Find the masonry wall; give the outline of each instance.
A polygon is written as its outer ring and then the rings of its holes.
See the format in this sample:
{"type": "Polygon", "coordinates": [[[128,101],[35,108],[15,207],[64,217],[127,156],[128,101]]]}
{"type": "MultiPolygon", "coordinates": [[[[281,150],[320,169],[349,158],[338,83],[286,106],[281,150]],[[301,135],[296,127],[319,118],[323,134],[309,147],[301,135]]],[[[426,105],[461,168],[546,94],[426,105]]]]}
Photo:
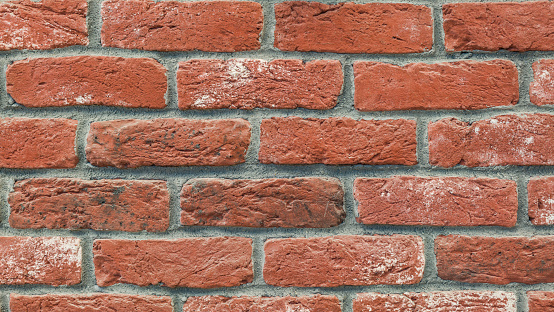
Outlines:
{"type": "Polygon", "coordinates": [[[0,1],[0,305],[2,311],[330,311],[554,311],[554,207],[554,114],[554,3],[546,2],[360,1],[354,3],[255,1],[204,2],[128,0],[0,1]]]}

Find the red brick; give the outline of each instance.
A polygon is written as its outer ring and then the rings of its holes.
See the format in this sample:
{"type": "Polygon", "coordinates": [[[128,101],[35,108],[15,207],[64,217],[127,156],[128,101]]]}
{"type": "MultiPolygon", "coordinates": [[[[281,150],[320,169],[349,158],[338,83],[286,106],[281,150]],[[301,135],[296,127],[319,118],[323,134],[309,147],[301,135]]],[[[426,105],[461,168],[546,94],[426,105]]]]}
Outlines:
{"type": "Polygon", "coordinates": [[[65,285],[74,285],[81,282],[81,254],[80,239],[69,237],[0,237],[0,284],[10,285],[41,284],[56,286],[65,285]]]}
{"type": "Polygon", "coordinates": [[[304,63],[300,60],[275,60],[271,61],[234,59],[229,61],[219,60],[193,60],[181,63],[177,73],[179,89],[179,109],[218,109],[222,108],[241,109],[266,108],[281,109],[292,109],[300,107],[310,109],[329,109],[335,107],[338,95],[341,93],[343,78],[341,62],[331,60],[317,60],[304,63]]]}
{"type": "Polygon", "coordinates": [[[396,3],[371,3],[365,4],[343,3],[329,5],[316,2],[289,1],[275,4],[275,16],[276,20],[274,44],[276,48],[286,51],[305,51],[351,53],[414,53],[428,51],[432,48],[433,40],[433,22],[430,8],[426,6],[396,3]]]}
{"type": "Polygon", "coordinates": [[[551,148],[554,144],[554,115],[544,114],[527,114],[525,115],[504,115],[471,123],[462,122],[454,118],[447,118],[429,124],[429,160],[432,165],[449,168],[459,164],[469,167],[476,167],[518,165],[526,166],[535,165],[554,165],[554,152],[551,148]]]}
{"type": "Polygon", "coordinates": [[[154,285],[158,284],[169,287],[180,287],[211,288],[237,286],[251,282],[253,278],[252,261],[252,240],[248,238],[234,237],[213,237],[211,238],[191,238],[171,240],[96,240],[93,247],[96,281],[99,286],[103,287],[121,283],[133,284],[141,286],[154,285]]]}
{"type": "Polygon", "coordinates": [[[156,2],[147,0],[109,0],[102,3],[102,15],[103,21],[101,35],[103,46],[120,48],[162,51],[188,51],[197,50],[215,52],[230,52],[252,50],[256,50],[260,48],[259,36],[263,25],[263,17],[262,6],[256,2],[244,1],[200,1],[183,3],[175,1],[156,2]]]}
{"type": "Polygon", "coordinates": [[[17,103],[30,107],[69,106],[78,105],[97,105],[127,107],[162,108],[166,106],[164,97],[167,89],[166,69],[154,59],[142,58],[129,58],[98,56],[76,56],[72,57],[27,59],[15,62],[7,68],[7,90],[17,103]]]}
{"type": "Polygon", "coordinates": [[[548,283],[554,282],[554,236],[516,237],[474,237],[450,235],[446,236],[440,235],[435,240],[435,250],[438,274],[443,279],[471,283],[507,284],[514,282],[527,284],[548,283]]]}
{"type": "Polygon", "coordinates": [[[286,118],[275,117],[261,121],[261,129],[259,159],[261,163],[286,164],[314,164],[319,163],[336,165],[340,164],[401,165],[417,165],[416,152],[416,122],[412,120],[362,120],[358,121],[347,118],[333,118],[323,119],[291,117],[286,118]]]}
{"type": "Polygon", "coordinates": [[[296,178],[292,179],[235,180],[217,179],[191,179],[183,187],[181,195],[181,224],[188,225],[230,226],[255,227],[269,227],[326,228],[339,225],[345,219],[346,213],[343,206],[344,192],[339,179],[317,178],[296,178]]]}
{"type": "Polygon", "coordinates": [[[275,286],[286,287],[294,286],[301,287],[332,287],[348,285],[358,286],[383,284],[390,285],[415,284],[422,280],[425,261],[423,251],[423,241],[419,236],[397,235],[391,236],[343,236],[308,238],[296,238],[274,239],[267,240],[265,244],[265,260],[263,275],[267,284],[275,286]]]}
{"type": "Polygon", "coordinates": [[[527,294],[528,298],[528,302],[529,312],[554,312],[554,292],[540,291],[528,291],[527,294]]]}
{"type": "Polygon", "coordinates": [[[341,312],[340,302],[336,296],[327,296],[317,295],[315,296],[291,297],[231,297],[215,296],[189,297],[184,305],[183,312],[211,312],[215,311],[222,312],[282,312],[286,311],[313,312],[341,312]]]}
{"type": "Polygon", "coordinates": [[[134,168],[144,166],[222,166],[239,164],[244,162],[247,149],[250,143],[250,125],[247,120],[239,119],[205,120],[173,119],[156,119],[154,120],[115,120],[92,123],[87,140],[86,154],[89,162],[95,166],[112,166],[120,168],[134,168]]]}
{"type": "Polygon", "coordinates": [[[554,60],[544,60],[544,59],[534,63],[532,66],[534,74],[534,80],[530,84],[530,98],[531,102],[537,105],[554,105],[554,60]]]}
{"type": "Polygon", "coordinates": [[[0,50],[4,51],[18,49],[46,50],[66,47],[74,45],[85,45],[89,44],[86,20],[88,6],[86,0],[43,0],[39,2],[28,0],[17,0],[0,3],[0,50]]]}
{"type": "Polygon", "coordinates": [[[414,63],[403,66],[377,62],[354,62],[355,86],[355,106],[357,110],[364,111],[424,110],[445,109],[472,110],[492,107],[513,105],[517,104],[519,97],[518,72],[513,62],[504,60],[484,61],[486,62],[467,61],[451,62],[431,64],[421,63],[414,63]]]}
{"type": "Polygon", "coordinates": [[[540,1],[536,2],[524,2],[518,3],[514,2],[502,3],[458,3],[444,4],[443,9],[445,43],[447,51],[477,50],[491,51],[504,50],[523,52],[532,50],[547,51],[554,51],[554,37],[550,34],[554,33],[554,3],[547,1],[540,1]]]}
{"type": "Polygon", "coordinates": [[[554,225],[554,199],[551,198],[554,197],[554,177],[548,177],[544,178],[535,178],[530,180],[528,184],[528,210],[529,218],[534,225],[554,225]]]}
{"type": "Polygon", "coordinates": [[[75,141],[77,126],[77,121],[68,119],[41,119],[19,118],[5,118],[0,120],[0,139],[0,168],[13,168],[30,169],[53,168],[75,168],[79,160],[75,151],[75,141]]]}
{"type": "Polygon", "coordinates": [[[170,297],[162,296],[144,296],[128,295],[106,294],[80,295],[55,295],[51,294],[43,295],[34,295],[30,296],[26,295],[10,294],[10,306],[11,312],[57,312],[80,311],[92,312],[95,311],[104,311],[123,312],[127,311],[140,312],[173,312],[172,301],[170,297]]]}
{"type": "Polygon", "coordinates": [[[378,312],[403,311],[422,311],[445,312],[457,311],[494,312],[515,312],[517,300],[515,294],[511,293],[496,291],[445,291],[441,292],[419,293],[389,294],[369,293],[359,294],[353,302],[353,312],[363,312],[367,311],[378,312]]]}
{"type": "Polygon", "coordinates": [[[16,182],[14,189],[9,195],[8,201],[11,207],[11,212],[9,220],[11,227],[19,228],[78,229],[112,230],[117,231],[166,231],[169,225],[169,192],[165,181],[87,180],[64,178],[51,178],[47,179],[30,179],[16,182]]]}
{"type": "Polygon", "coordinates": [[[359,216],[356,221],[366,224],[419,225],[446,226],[472,226],[493,225],[510,227],[515,226],[517,219],[518,202],[517,195],[517,186],[516,181],[484,178],[440,177],[422,177],[401,176],[390,178],[359,178],[355,180],[354,185],[355,198],[359,202],[358,207],[359,216]]]}

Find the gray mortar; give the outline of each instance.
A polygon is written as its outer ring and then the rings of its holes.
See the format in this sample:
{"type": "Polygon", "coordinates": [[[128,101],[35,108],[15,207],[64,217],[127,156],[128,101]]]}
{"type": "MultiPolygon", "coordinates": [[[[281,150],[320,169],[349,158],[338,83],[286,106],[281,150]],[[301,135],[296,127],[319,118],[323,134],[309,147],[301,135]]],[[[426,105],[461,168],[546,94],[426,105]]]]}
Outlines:
{"type": "MultiPolygon", "coordinates": [[[[319,294],[336,295],[342,302],[343,312],[352,312],[352,301],[357,293],[368,292],[395,293],[452,290],[488,290],[514,292],[518,299],[518,312],[528,311],[525,292],[529,290],[554,290],[553,284],[526,285],[515,283],[506,285],[474,284],[442,280],[437,275],[433,246],[435,236],[445,234],[461,234],[475,236],[517,236],[550,235],[554,233],[552,226],[532,226],[527,216],[526,186],[529,179],[536,176],[554,176],[554,166],[515,166],[480,168],[467,168],[462,166],[446,169],[430,166],[428,162],[427,123],[448,117],[454,117],[471,122],[504,114],[539,113],[553,113],[553,106],[538,107],[529,102],[528,86],[533,77],[531,63],[544,58],[554,58],[554,52],[478,52],[447,53],[444,48],[441,7],[445,3],[470,1],[421,0],[373,1],[354,1],[355,3],[386,2],[409,3],[427,5],[433,9],[435,42],[432,51],[418,54],[355,54],[282,52],[273,47],[273,33],[275,25],[273,5],[282,0],[254,0],[264,5],[264,28],[261,34],[262,48],[256,51],[230,53],[186,52],[160,52],[102,48],[100,42],[101,17],[100,12],[101,0],[89,0],[88,24],[90,43],[89,47],[73,47],[48,51],[22,51],[0,52],[0,117],[71,118],[79,121],[76,148],[80,161],[75,169],[31,170],[0,169],[0,236],[70,236],[80,238],[83,251],[83,263],[82,284],[69,287],[56,287],[41,285],[10,286],[0,284],[1,312],[8,312],[9,293],[30,294],[71,294],[110,293],[153,295],[167,295],[172,297],[176,311],[181,311],[183,302],[190,296],[213,295],[236,296],[295,296],[319,294]],[[272,110],[268,109],[240,110],[180,111],[177,107],[177,89],[175,76],[178,62],[198,58],[207,59],[253,58],[266,60],[281,59],[328,59],[342,61],[345,76],[343,91],[334,109],[323,111],[300,109],[272,110]],[[10,228],[8,222],[9,210],[7,196],[15,180],[39,177],[68,177],[88,179],[166,179],[171,194],[169,231],[162,233],[101,231],[85,230],[19,230],[10,228]],[[179,225],[179,196],[182,185],[190,178],[253,178],[296,177],[300,176],[338,177],[342,181],[345,191],[346,221],[339,226],[328,229],[291,229],[273,228],[267,229],[216,227],[184,227],[179,225]],[[516,106],[495,108],[473,111],[446,111],[357,112],[353,106],[353,61],[379,61],[402,65],[413,62],[432,63],[465,59],[490,60],[497,58],[511,60],[518,66],[520,82],[520,101],[516,106]],[[423,237],[425,245],[426,266],[423,280],[420,284],[391,286],[383,285],[322,288],[276,287],[265,285],[262,275],[264,258],[263,247],[264,241],[270,238],[303,237],[316,237],[338,235],[369,235],[374,234],[411,234],[423,237]],[[514,228],[490,227],[446,227],[363,225],[356,223],[357,206],[353,196],[353,182],[356,177],[390,177],[396,175],[486,177],[517,180],[519,197],[518,223],[514,228]],[[97,55],[131,57],[151,57],[161,62],[168,70],[167,108],[159,110],[91,106],[55,108],[26,108],[15,103],[6,93],[5,69],[9,63],[26,58],[74,56],[77,55],[97,55]],[[141,287],[123,284],[100,288],[95,284],[92,246],[94,239],[170,239],[188,237],[219,236],[224,235],[248,237],[253,239],[254,282],[238,287],[213,289],[171,288],[156,286],[141,287]],[[215,119],[232,118],[246,118],[252,125],[252,137],[245,164],[226,167],[146,167],[135,169],[97,168],[87,163],[85,156],[86,137],[90,123],[96,121],[133,118],[144,119],[167,118],[215,119]],[[418,159],[420,164],[415,166],[321,165],[292,166],[288,165],[264,165],[257,162],[260,135],[259,127],[263,118],[292,116],[326,118],[343,116],[358,119],[392,119],[403,118],[417,120],[418,159]]],[[[332,5],[338,1],[321,0],[332,5]]]]}

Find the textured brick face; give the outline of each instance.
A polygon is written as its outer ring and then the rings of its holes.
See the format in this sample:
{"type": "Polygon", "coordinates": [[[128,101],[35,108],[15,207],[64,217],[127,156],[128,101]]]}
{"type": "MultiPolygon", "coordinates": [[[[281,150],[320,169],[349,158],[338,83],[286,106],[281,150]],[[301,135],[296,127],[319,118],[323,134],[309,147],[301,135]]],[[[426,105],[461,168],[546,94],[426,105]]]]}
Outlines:
{"type": "Polygon", "coordinates": [[[263,275],[267,284],[282,287],[332,287],[348,285],[371,285],[384,284],[388,285],[403,284],[418,284],[422,278],[424,265],[423,242],[420,237],[412,236],[392,235],[394,236],[342,236],[315,238],[299,238],[271,239],[265,242],[265,259],[263,275]],[[350,256],[344,258],[345,253],[350,256]]]}
{"type": "Polygon", "coordinates": [[[330,109],[336,105],[338,96],[342,90],[343,78],[342,67],[340,61],[330,61],[320,60],[304,63],[300,60],[276,60],[272,61],[235,59],[230,61],[214,60],[193,60],[180,63],[178,72],[179,98],[179,109],[200,109],[198,110],[225,108],[238,109],[268,108],[283,109],[303,108],[312,109],[330,109]]]}
{"type": "Polygon", "coordinates": [[[335,5],[331,5],[315,2],[292,1],[275,4],[275,11],[276,25],[274,46],[282,51],[305,51],[351,53],[414,53],[427,51],[431,49],[433,41],[433,33],[431,9],[425,6],[406,4],[373,3],[369,4],[340,3],[335,5]]]}
{"type": "Polygon", "coordinates": [[[0,3],[0,50],[4,51],[18,49],[44,50],[67,47],[74,45],[87,45],[89,41],[86,21],[87,11],[87,0],[66,0],[62,1],[52,0],[43,0],[39,2],[28,0],[14,0],[0,3]]]}
{"type": "Polygon", "coordinates": [[[527,291],[528,300],[528,304],[529,312],[550,312],[554,311],[554,292],[540,291],[527,291]]]}
{"type": "Polygon", "coordinates": [[[184,3],[174,1],[160,2],[137,0],[110,0],[102,3],[102,45],[106,47],[115,47],[127,49],[134,49],[164,51],[188,51],[197,50],[215,52],[229,52],[255,50],[260,49],[259,35],[262,29],[263,21],[262,7],[258,3],[246,1],[199,1],[184,3]]]}
{"type": "Polygon", "coordinates": [[[541,60],[532,64],[534,76],[534,81],[530,85],[530,98],[531,102],[537,105],[554,105],[554,60],[541,60]]]}
{"type": "Polygon", "coordinates": [[[8,92],[14,99],[18,103],[28,107],[68,106],[79,105],[98,105],[139,108],[164,108],[167,83],[164,67],[154,59],[138,58],[77,56],[73,57],[28,59],[16,62],[9,66],[6,74],[8,92]]]}
{"type": "Polygon", "coordinates": [[[554,225],[554,206],[553,208],[554,200],[551,198],[554,197],[554,180],[553,176],[548,178],[535,178],[530,180],[527,187],[528,191],[528,208],[529,218],[534,225],[554,225]]]}
{"type": "Polygon", "coordinates": [[[312,297],[305,296],[303,297],[229,297],[217,296],[189,297],[184,305],[183,312],[211,312],[215,311],[222,312],[281,312],[285,311],[314,312],[341,312],[340,302],[337,297],[316,295],[312,297]]]}

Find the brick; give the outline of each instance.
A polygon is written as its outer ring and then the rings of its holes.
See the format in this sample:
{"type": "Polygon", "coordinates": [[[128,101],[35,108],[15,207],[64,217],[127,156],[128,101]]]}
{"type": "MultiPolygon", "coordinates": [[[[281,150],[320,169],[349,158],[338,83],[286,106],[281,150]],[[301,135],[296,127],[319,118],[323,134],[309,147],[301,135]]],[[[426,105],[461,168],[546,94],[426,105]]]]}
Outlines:
{"type": "Polygon", "coordinates": [[[57,312],[80,311],[104,311],[123,312],[127,311],[140,312],[173,312],[172,301],[170,297],[164,296],[144,296],[128,295],[106,294],[78,295],[56,295],[52,294],[42,295],[26,295],[10,294],[10,306],[11,312],[57,312]]]}
{"type": "Polygon", "coordinates": [[[54,107],[81,105],[96,105],[141,108],[165,108],[165,95],[167,87],[166,69],[154,59],[144,58],[129,58],[98,56],[74,56],[72,57],[27,59],[15,62],[7,68],[7,90],[16,102],[27,107],[54,107]]]}
{"type": "Polygon", "coordinates": [[[554,151],[549,147],[554,145],[554,115],[544,114],[527,114],[525,115],[504,115],[471,123],[462,122],[454,118],[447,118],[429,124],[428,130],[429,144],[429,160],[432,165],[448,168],[457,165],[463,165],[469,167],[477,167],[519,165],[523,166],[540,165],[554,165],[554,151]]]}
{"type": "Polygon", "coordinates": [[[537,62],[534,62],[532,66],[534,74],[534,80],[530,84],[530,101],[537,105],[554,105],[554,60],[546,60],[544,59],[537,62]]]}
{"type": "Polygon", "coordinates": [[[389,285],[415,284],[421,282],[425,262],[422,239],[417,236],[399,235],[390,236],[343,236],[308,238],[296,238],[274,239],[267,240],[264,247],[265,253],[265,260],[263,274],[266,284],[283,287],[332,287],[350,285],[355,286],[384,284],[389,285]]]}
{"type": "Polygon", "coordinates": [[[428,110],[445,109],[472,110],[500,106],[508,106],[517,104],[519,97],[518,72],[513,62],[505,60],[494,60],[482,62],[470,61],[449,62],[432,64],[420,63],[414,63],[403,66],[377,62],[354,62],[355,88],[355,95],[354,100],[356,109],[362,111],[428,110]]]}
{"type": "Polygon", "coordinates": [[[43,0],[39,2],[28,0],[14,0],[0,3],[0,51],[20,49],[46,50],[77,45],[85,45],[89,44],[86,19],[88,6],[86,0],[66,0],[62,1],[52,0],[43,0]]]}
{"type": "Polygon", "coordinates": [[[316,295],[314,296],[290,297],[231,297],[215,296],[189,297],[184,304],[183,312],[211,312],[215,311],[222,312],[282,312],[284,311],[319,312],[323,311],[328,312],[341,312],[340,302],[336,296],[328,296],[316,295]]]}
{"type": "Polygon", "coordinates": [[[0,284],[9,285],[42,284],[54,286],[67,285],[74,285],[81,282],[81,254],[80,239],[69,237],[18,237],[0,237],[0,284]]]}
{"type": "Polygon", "coordinates": [[[222,166],[239,164],[244,162],[247,149],[250,143],[250,124],[245,119],[200,120],[178,119],[156,119],[154,120],[115,120],[92,123],[87,140],[86,154],[88,160],[92,165],[101,167],[112,166],[119,168],[135,168],[143,166],[222,166]]]}
{"type": "Polygon", "coordinates": [[[516,181],[484,178],[440,177],[423,177],[399,176],[390,178],[357,178],[354,183],[355,198],[359,202],[358,207],[359,216],[356,221],[365,224],[416,225],[447,226],[477,226],[492,225],[510,227],[516,226],[518,205],[517,192],[517,186],[516,181]]]}
{"type": "Polygon", "coordinates": [[[515,294],[511,293],[496,291],[444,291],[442,292],[418,293],[390,294],[368,293],[358,294],[357,298],[353,300],[353,312],[362,312],[369,311],[376,312],[403,311],[422,311],[445,312],[457,311],[494,312],[515,312],[517,300],[515,294]]]}
{"type": "Polygon", "coordinates": [[[262,121],[259,156],[259,162],[267,164],[314,164],[319,163],[335,165],[341,164],[398,165],[417,165],[416,152],[416,122],[412,120],[362,120],[358,121],[347,118],[333,118],[323,119],[291,117],[286,118],[274,117],[262,121]]]}
{"type": "Polygon", "coordinates": [[[540,291],[527,291],[528,300],[528,304],[529,312],[554,312],[554,292],[540,291]]]}
{"type": "Polygon", "coordinates": [[[199,1],[182,3],[175,1],[156,2],[147,0],[111,0],[102,2],[102,17],[103,21],[101,33],[102,46],[107,47],[114,47],[118,48],[163,51],[190,51],[195,50],[215,52],[230,52],[256,50],[260,48],[259,36],[263,25],[263,17],[262,6],[256,2],[246,1],[199,1]]]}
{"type": "Polygon", "coordinates": [[[145,230],[153,232],[166,231],[169,225],[169,192],[165,181],[113,180],[87,180],[64,178],[47,178],[43,179],[29,179],[16,182],[13,190],[9,195],[8,201],[11,208],[9,220],[10,226],[15,228],[82,229],[125,231],[137,232],[145,230]]]}
{"type": "Polygon", "coordinates": [[[20,118],[5,118],[0,120],[0,159],[0,168],[40,169],[45,168],[75,168],[79,160],[75,151],[75,142],[77,126],[77,121],[68,119],[42,119],[20,118]]]}
{"type": "Polygon", "coordinates": [[[191,238],[171,240],[95,240],[93,249],[96,280],[98,286],[105,287],[120,283],[134,284],[139,286],[158,285],[173,287],[211,288],[236,286],[252,282],[253,277],[252,260],[252,240],[248,238],[234,237],[212,237],[210,238],[191,238]]]}
{"type": "Polygon", "coordinates": [[[284,51],[305,51],[351,53],[415,53],[428,51],[432,48],[433,40],[433,21],[430,7],[426,6],[396,3],[371,3],[365,4],[343,3],[331,5],[315,2],[290,1],[275,4],[275,14],[276,22],[274,47],[284,51]]]}
{"type": "Polygon", "coordinates": [[[554,207],[551,205],[554,204],[553,196],[554,198],[554,177],[546,177],[544,178],[534,178],[530,180],[527,187],[528,191],[528,210],[529,218],[534,225],[554,225],[554,207]]]}
{"type": "Polygon", "coordinates": [[[338,96],[342,91],[343,77],[341,62],[333,60],[317,60],[304,63],[300,60],[272,60],[274,61],[234,59],[229,61],[219,60],[192,60],[180,63],[177,75],[179,90],[179,109],[246,109],[261,108],[284,109],[304,108],[311,109],[329,109],[335,107],[338,96]]]}
{"type": "Polygon", "coordinates": [[[554,31],[554,3],[547,1],[538,1],[536,2],[524,2],[518,3],[514,2],[502,3],[453,3],[443,5],[443,13],[446,51],[480,50],[489,51],[505,50],[522,52],[534,50],[543,51],[554,51],[554,39],[551,35],[554,31]]]}
{"type": "Polygon", "coordinates": [[[435,250],[438,274],[442,279],[471,283],[507,284],[514,282],[527,284],[548,283],[554,282],[554,236],[516,237],[475,237],[451,235],[447,236],[440,235],[435,240],[435,250]]]}
{"type": "Polygon", "coordinates": [[[181,194],[181,223],[185,225],[263,227],[327,228],[339,225],[344,221],[346,214],[343,204],[344,192],[339,179],[331,178],[296,178],[290,179],[233,180],[221,179],[191,179],[183,186],[181,194]]]}

